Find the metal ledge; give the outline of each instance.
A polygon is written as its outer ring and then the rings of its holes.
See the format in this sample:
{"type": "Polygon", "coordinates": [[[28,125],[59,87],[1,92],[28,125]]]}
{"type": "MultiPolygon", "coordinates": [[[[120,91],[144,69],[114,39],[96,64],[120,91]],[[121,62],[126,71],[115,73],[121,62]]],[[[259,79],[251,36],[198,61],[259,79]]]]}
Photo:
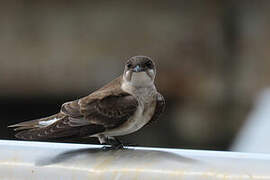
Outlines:
{"type": "Polygon", "coordinates": [[[73,179],[125,179],[193,179],[270,179],[270,155],[266,154],[256,154],[244,153],[226,152],[187,150],[155,148],[137,148],[129,147],[123,150],[111,151],[102,150],[100,145],[90,145],[36,142],[14,141],[0,140],[0,179],[24,179],[28,180],[33,179],[62,179],[66,180],[73,179]]]}

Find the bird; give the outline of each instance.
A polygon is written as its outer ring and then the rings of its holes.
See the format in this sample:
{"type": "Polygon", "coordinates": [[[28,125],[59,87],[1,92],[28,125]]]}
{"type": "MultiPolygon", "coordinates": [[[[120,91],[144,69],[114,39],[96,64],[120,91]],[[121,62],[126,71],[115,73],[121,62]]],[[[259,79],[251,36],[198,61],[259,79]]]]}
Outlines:
{"type": "Polygon", "coordinates": [[[59,113],[47,117],[23,122],[8,126],[16,131],[15,137],[24,140],[45,140],[76,137],[80,138],[85,137],[97,137],[101,145],[108,145],[115,150],[124,147],[117,137],[133,133],[137,131],[146,125],[158,119],[165,109],[165,98],[158,92],[154,82],[156,75],[156,66],[154,61],[149,57],[140,55],[128,58],[125,65],[123,74],[118,77],[99,89],[91,93],[87,96],[62,104],[59,113]]]}

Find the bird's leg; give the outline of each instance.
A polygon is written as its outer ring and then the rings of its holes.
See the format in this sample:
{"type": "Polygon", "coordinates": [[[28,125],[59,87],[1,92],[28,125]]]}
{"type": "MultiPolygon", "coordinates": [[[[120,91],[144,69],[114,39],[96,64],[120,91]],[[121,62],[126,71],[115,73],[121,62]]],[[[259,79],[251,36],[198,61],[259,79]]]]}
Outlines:
{"type": "Polygon", "coordinates": [[[123,145],[120,140],[114,137],[108,137],[102,134],[97,136],[99,137],[98,138],[100,142],[100,144],[105,145],[111,145],[110,147],[106,146],[103,146],[103,149],[122,149],[123,147],[123,145]]]}
{"type": "Polygon", "coordinates": [[[107,147],[105,146],[106,149],[108,149],[108,148],[112,150],[121,149],[123,148],[123,143],[122,145],[121,141],[114,137],[106,137],[106,144],[109,144],[110,146],[111,147],[107,147]]]}
{"type": "Polygon", "coordinates": [[[110,144],[113,149],[123,149],[123,147],[124,147],[122,142],[117,138],[113,137],[107,137],[108,141],[107,140],[108,144],[110,144]]]}
{"type": "Polygon", "coordinates": [[[100,134],[97,136],[100,143],[100,144],[104,145],[102,144],[106,144],[107,140],[107,137],[105,135],[101,134],[100,134]]]}
{"type": "Polygon", "coordinates": [[[101,145],[105,145],[101,148],[104,150],[106,150],[110,147],[105,146],[107,145],[107,137],[105,135],[101,134],[97,136],[99,141],[101,145]]]}

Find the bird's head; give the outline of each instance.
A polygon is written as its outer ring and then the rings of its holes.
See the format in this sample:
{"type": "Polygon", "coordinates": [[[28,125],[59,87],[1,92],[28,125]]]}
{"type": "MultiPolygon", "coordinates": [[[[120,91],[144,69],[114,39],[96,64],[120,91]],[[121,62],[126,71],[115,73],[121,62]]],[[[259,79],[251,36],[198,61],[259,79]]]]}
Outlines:
{"type": "Polygon", "coordinates": [[[127,60],[123,76],[124,81],[131,83],[132,86],[140,87],[144,87],[153,85],[156,73],[156,68],[154,63],[152,59],[146,56],[134,56],[127,60]]]}

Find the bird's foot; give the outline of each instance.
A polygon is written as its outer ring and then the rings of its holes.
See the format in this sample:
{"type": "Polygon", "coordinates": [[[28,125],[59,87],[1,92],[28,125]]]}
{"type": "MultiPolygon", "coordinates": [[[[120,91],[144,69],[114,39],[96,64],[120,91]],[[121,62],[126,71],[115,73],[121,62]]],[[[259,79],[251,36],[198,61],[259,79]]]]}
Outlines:
{"type": "Polygon", "coordinates": [[[124,146],[120,145],[116,146],[109,145],[111,146],[105,145],[102,147],[102,150],[106,151],[113,150],[117,150],[124,149],[124,146]]]}
{"type": "Polygon", "coordinates": [[[105,141],[102,143],[100,144],[105,145],[101,148],[106,151],[109,150],[115,150],[124,149],[124,146],[122,142],[118,139],[114,137],[106,137],[105,141]]]}

